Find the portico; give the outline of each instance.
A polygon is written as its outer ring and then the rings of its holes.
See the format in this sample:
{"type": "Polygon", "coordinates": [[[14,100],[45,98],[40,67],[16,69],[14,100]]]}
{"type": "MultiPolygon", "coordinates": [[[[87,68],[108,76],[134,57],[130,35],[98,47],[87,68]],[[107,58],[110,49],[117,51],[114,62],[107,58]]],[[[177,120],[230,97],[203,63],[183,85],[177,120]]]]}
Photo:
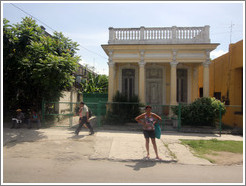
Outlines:
{"type": "Polygon", "coordinates": [[[143,27],[137,28],[109,28],[109,40],[107,45],[101,45],[109,58],[109,78],[108,101],[111,102],[114,95],[117,91],[124,93],[129,97],[133,95],[138,95],[142,103],[165,105],[175,105],[180,102],[185,103],[190,103],[199,97],[198,86],[198,66],[204,65],[203,81],[203,96],[209,96],[209,74],[210,52],[216,48],[218,44],[210,43],[209,34],[209,26],[199,27],[175,27],[147,28],[143,27]]]}

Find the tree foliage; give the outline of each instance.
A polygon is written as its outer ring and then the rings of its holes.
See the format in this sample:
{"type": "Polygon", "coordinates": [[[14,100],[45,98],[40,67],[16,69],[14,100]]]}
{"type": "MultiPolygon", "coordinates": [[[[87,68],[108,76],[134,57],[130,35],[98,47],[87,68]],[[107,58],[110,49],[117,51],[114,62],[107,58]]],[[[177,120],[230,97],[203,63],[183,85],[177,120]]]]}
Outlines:
{"type": "Polygon", "coordinates": [[[95,75],[90,72],[88,73],[88,77],[84,79],[82,79],[81,84],[81,86],[82,88],[80,93],[107,93],[108,91],[108,76],[104,75],[95,75]]]}
{"type": "Polygon", "coordinates": [[[70,39],[65,37],[61,32],[54,32],[52,36],[39,27],[32,18],[26,17],[19,23],[10,26],[8,19],[3,19],[3,56],[4,108],[5,111],[19,107],[25,108],[29,108],[33,106],[40,110],[42,99],[48,100],[58,100],[61,95],[61,92],[69,88],[73,85],[74,79],[73,73],[77,70],[78,66],[79,56],[76,56],[76,50],[78,50],[78,44],[70,39]]]}

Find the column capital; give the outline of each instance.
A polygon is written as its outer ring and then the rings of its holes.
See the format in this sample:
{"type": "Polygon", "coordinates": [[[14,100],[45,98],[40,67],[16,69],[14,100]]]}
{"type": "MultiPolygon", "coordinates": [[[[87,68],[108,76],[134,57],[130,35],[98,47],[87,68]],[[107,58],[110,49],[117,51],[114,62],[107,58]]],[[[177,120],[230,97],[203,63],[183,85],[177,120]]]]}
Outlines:
{"type": "Polygon", "coordinates": [[[140,67],[144,67],[145,64],[144,59],[144,54],[145,50],[141,50],[139,51],[140,53],[140,60],[139,65],[140,67]]]}
{"type": "Polygon", "coordinates": [[[203,63],[204,68],[205,67],[210,67],[208,66],[212,63],[210,62],[212,61],[208,60],[204,62],[203,63]]]}
{"type": "Polygon", "coordinates": [[[138,51],[140,52],[140,56],[143,56],[145,51],[146,50],[141,49],[143,50],[138,51]]]}
{"type": "Polygon", "coordinates": [[[109,50],[109,57],[108,58],[109,60],[108,65],[110,63],[111,64],[114,62],[112,60],[113,50],[109,50]]]}
{"type": "Polygon", "coordinates": [[[177,61],[172,61],[174,62],[170,62],[171,67],[176,67],[178,63],[177,61]]]}
{"type": "Polygon", "coordinates": [[[140,67],[144,67],[146,63],[143,61],[141,61],[138,63],[140,67]]]}
{"type": "Polygon", "coordinates": [[[113,52],[113,50],[109,50],[108,53],[109,51],[109,56],[112,56],[113,52]]]}
{"type": "Polygon", "coordinates": [[[111,60],[110,59],[108,63],[109,67],[114,67],[115,66],[115,62],[114,62],[111,60]]]}
{"type": "Polygon", "coordinates": [[[140,53],[140,60],[143,61],[144,61],[144,54],[145,50],[141,50],[139,51],[140,53]]]}
{"type": "Polygon", "coordinates": [[[212,51],[207,49],[206,52],[206,61],[210,61],[210,51],[212,51]]]}
{"type": "Polygon", "coordinates": [[[177,50],[175,49],[172,50],[173,56],[173,61],[176,61],[177,54],[177,50]]]}

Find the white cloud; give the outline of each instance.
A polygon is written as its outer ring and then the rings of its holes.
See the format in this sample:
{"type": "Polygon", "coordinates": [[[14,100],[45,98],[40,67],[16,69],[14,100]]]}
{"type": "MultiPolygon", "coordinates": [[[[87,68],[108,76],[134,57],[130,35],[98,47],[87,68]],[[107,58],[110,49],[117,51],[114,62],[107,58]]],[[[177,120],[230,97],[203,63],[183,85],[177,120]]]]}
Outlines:
{"type": "Polygon", "coordinates": [[[214,50],[216,51],[212,51],[210,54],[211,59],[214,59],[219,57],[225,54],[226,52],[227,54],[227,51],[221,50],[214,50]]]}

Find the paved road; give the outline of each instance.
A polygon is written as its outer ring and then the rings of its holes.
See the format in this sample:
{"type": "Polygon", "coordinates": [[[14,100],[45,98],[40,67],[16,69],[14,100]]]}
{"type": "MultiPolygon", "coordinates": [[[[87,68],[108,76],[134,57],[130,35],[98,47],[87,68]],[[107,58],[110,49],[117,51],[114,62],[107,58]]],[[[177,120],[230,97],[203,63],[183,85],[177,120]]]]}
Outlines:
{"type": "Polygon", "coordinates": [[[82,131],[79,136],[74,136],[74,129],[60,128],[55,128],[35,130],[29,130],[25,129],[13,130],[4,127],[3,136],[3,183],[46,183],[50,182],[63,183],[241,183],[243,180],[243,165],[227,166],[220,166],[214,165],[206,160],[195,157],[192,154],[185,146],[181,145],[179,139],[210,139],[215,138],[221,140],[243,140],[242,136],[222,135],[222,137],[211,134],[195,134],[173,133],[165,133],[160,140],[157,140],[158,149],[163,161],[158,161],[154,160],[154,151],[150,143],[150,154],[152,159],[148,161],[144,160],[145,152],[143,133],[137,132],[109,131],[99,131],[93,136],[89,136],[86,130],[82,131]]]}
{"type": "Polygon", "coordinates": [[[134,162],[117,162],[105,160],[90,160],[86,159],[74,161],[65,161],[49,159],[42,159],[32,157],[34,158],[13,158],[4,160],[8,162],[4,164],[4,183],[242,183],[242,166],[212,166],[190,165],[172,164],[151,161],[147,162],[142,161],[134,162]]]}

